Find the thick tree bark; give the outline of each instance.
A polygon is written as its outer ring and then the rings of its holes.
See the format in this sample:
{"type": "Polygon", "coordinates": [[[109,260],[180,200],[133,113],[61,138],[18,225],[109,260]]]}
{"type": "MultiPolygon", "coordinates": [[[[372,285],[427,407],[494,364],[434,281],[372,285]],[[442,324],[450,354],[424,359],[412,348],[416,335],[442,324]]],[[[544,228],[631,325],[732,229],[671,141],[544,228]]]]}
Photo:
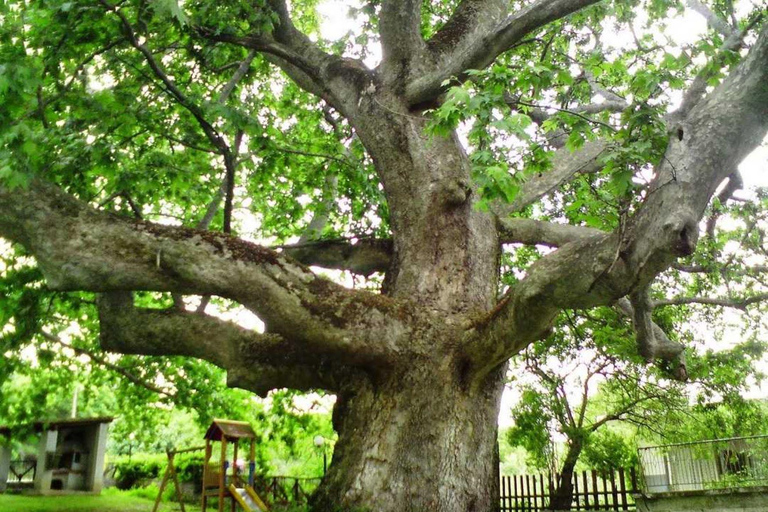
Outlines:
{"type": "Polygon", "coordinates": [[[462,381],[461,369],[449,360],[439,361],[423,359],[378,385],[360,382],[339,393],[334,413],[334,425],[339,435],[330,470],[313,502],[313,510],[362,509],[381,511],[487,511],[495,509],[497,497],[495,482],[497,470],[494,466],[498,415],[503,373],[499,370],[481,389],[467,389],[462,381]]]}
{"type": "Polygon", "coordinates": [[[408,357],[395,359],[390,372],[378,379],[354,381],[339,392],[333,422],[339,435],[330,469],[314,500],[314,510],[332,510],[336,507],[385,511],[488,511],[496,507],[497,489],[494,462],[498,413],[505,365],[501,364],[480,382],[475,382],[461,346],[468,315],[481,314],[493,306],[496,296],[499,242],[493,217],[475,208],[477,197],[472,187],[468,158],[456,137],[436,138],[426,134],[424,117],[410,113],[402,99],[373,91],[362,96],[357,115],[351,119],[356,132],[371,155],[382,178],[390,207],[393,238],[386,292],[395,299],[419,304],[408,343],[408,357]]]}
{"type": "Polygon", "coordinates": [[[358,113],[351,120],[359,137],[372,157],[382,180],[390,209],[394,260],[390,269],[388,290],[393,297],[408,297],[428,307],[451,314],[487,311],[492,306],[496,292],[498,237],[492,216],[474,207],[477,198],[472,186],[469,161],[457,137],[434,137],[426,134],[427,119],[409,111],[403,99],[389,94],[385,92],[362,95],[358,113]]]}

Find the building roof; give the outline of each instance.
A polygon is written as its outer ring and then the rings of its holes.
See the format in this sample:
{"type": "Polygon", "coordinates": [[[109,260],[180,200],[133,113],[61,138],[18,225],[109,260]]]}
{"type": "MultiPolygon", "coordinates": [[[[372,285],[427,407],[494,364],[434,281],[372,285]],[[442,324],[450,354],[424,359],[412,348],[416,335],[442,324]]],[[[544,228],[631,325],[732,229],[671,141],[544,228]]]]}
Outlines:
{"type": "Polygon", "coordinates": [[[245,422],[222,419],[215,419],[207,431],[204,438],[209,440],[222,441],[222,436],[228,439],[252,439],[257,436],[249,423],[245,422]]]}
{"type": "Polygon", "coordinates": [[[114,419],[114,417],[96,417],[92,418],[71,418],[46,421],[40,421],[33,423],[34,427],[36,431],[49,430],[58,430],[62,428],[67,428],[93,425],[105,423],[111,423],[114,419]]]}
{"type": "Polygon", "coordinates": [[[62,428],[67,428],[93,425],[112,422],[115,417],[95,417],[93,418],[70,418],[51,420],[39,421],[29,424],[13,426],[6,426],[0,425],[0,435],[9,438],[20,433],[40,432],[44,430],[48,431],[53,430],[58,430],[62,428]]]}

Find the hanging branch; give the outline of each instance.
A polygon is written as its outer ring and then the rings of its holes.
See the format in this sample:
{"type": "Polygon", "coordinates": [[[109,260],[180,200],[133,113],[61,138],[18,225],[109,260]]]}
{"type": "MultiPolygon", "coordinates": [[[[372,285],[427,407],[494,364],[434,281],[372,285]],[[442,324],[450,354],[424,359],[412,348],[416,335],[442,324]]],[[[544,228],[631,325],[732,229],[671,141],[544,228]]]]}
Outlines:
{"type": "Polygon", "coordinates": [[[80,348],[65,342],[59,337],[41,329],[40,334],[47,340],[56,343],[72,351],[76,354],[85,356],[95,363],[105,368],[118,374],[134,384],[150,391],[167,397],[172,400],[176,400],[178,397],[175,393],[171,393],[164,389],[149,383],[138,377],[124,368],[110,362],[103,357],[88,350],[80,348]]]}

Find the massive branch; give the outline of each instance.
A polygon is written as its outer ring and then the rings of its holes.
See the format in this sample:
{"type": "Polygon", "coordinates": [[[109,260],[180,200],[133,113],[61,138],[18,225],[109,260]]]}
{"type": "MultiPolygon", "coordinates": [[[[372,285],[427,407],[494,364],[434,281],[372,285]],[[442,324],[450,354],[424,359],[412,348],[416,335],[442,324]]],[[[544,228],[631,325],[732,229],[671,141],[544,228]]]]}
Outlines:
{"type": "Polygon", "coordinates": [[[542,221],[532,219],[516,218],[499,218],[500,242],[505,243],[519,243],[529,245],[541,245],[551,247],[560,247],[572,242],[583,241],[606,235],[603,231],[597,229],[542,221]]]}
{"type": "MultiPolygon", "coordinates": [[[[281,254],[227,235],[176,227],[162,226],[120,217],[93,209],[54,186],[40,181],[33,181],[28,188],[10,190],[0,186],[0,236],[21,244],[36,258],[50,288],[61,290],[84,290],[98,292],[119,292],[129,290],[149,290],[201,295],[216,295],[236,301],[253,311],[265,322],[268,332],[292,343],[295,349],[283,351],[286,363],[301,353],[327,357],[360,369],[384,367],[403,350],[409,327],[401,305],[388,298],[360,291],[351,291],[316,276],[304,266],[281,254]]],[[[145,312],[142,321],[130,316],[134,329],[148,329],[162,320],[164,328],[169,326],[173,316],[145,312]]],[[[192,356],[218,359],[212,362],[226,367],[232,356],[219,348],[201,345],[192,356]]],[[[142,352],[168,353],[174,345],[157,336],[157,346],[145,340],[142,352]]],[[[202,316],[193,317],[185,313],[184,322],[175,322],[176,327],[203,322],[202,316]]],[[[129,352],[132,341],[121,347],[129,352]]],[[[142,335],[136,335],[135,342],[142,340],[142,335]]],[[[204,330],[202,324],[194,329],[204,330]]]]}
{"type": "Polygon", "coordinates": [[[768,28],[766,27],[745,59],[720,86],[699,102],[681,122],[679,136],[671,137],[646,198],[626,227],[613,233],[594,237],[568,244],[540,260],[530,268],[527,277],[514,287],[490,317],[478,323],[467,339],[468,349],[478,363],[490,368],[545,335],[559,311],[566,308],[588,308],[607,304],[646,286],[677,258],[693,253],[698,235],[698,223],[717,188],[749,153],[760,144],[768,129],[768,28]]]}
{"type": "Polygon", "coordinates": [[[227,381],[230,386],[242,387],[263,395],[273,388],[288,387],[305,390],[321,388],[331,390],[339,389],[340,383],[346,375],[355,371],[353,366],[343,366],[331,355],[279,335],[258,333],[208,315],[176,310],[157,310],[134,307],[131,292],[107,292],[99,300],[99,313],[101,328],[101,344],[104,349],[128,354],[196,357],[208,361],[227,370],[227,381]]]}
{"type": "Polygon", "coordinates": [[[383,67],[385,75],[396,75],[403,67],[407,68],[421,60],[426,46],[421,36],[421,16],[422,0],[386,0],[382,2],[379,23],[379,32],[381,37],[383,57],[383,67]]]}
{"type": "Polygon", "coordinates": [[[392,254],[392,241],[387,239],[363,239],[353,243],[347,240],[330,240],[307,241],[279,247],[283,253],[306,265],[317,266],[331,269],[346,270],[358,275],[369,276],[375,272],[386,272],[391,264],[392,254]]]}
{"type": "Polygon", "coordinates": [[[539,0],[513,13],[508,13],[508,2],[501,0],[463,0],[456,9],[455,13],[442,29],[438,31],[428,43],[428,49],[431,64],[425,69],[418,69],[418,74],[412,77],[406,88],[406,96],[411,105],[427,102],[435,98],[440,93],[443,81],[462,75],[467,70],[485,68],[501,54],[520,42],[527,35],[554,21],[595,3],[600,0],[539,0]]]}

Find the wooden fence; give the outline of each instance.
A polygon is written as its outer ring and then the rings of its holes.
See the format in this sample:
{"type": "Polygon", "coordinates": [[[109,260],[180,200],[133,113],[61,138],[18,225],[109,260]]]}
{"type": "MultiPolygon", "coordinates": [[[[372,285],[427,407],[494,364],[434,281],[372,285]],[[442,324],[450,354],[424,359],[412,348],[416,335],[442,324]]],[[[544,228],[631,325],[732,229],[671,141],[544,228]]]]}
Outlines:
{"type": "MultiPolygon", "coordinates": [[[[637,490],[637,480],[635,468],[627,470],[621,468],[606,474],[601,474],[594,470],[573,474],[573,498],[570,511],[601,510],[628,511],[636,509],[631,494],[637,490]]],[[[500,512],[531,512],[548,510],[549,498],[556,482],[551,474],[525,475],[502,476],[500,484],[500,512]]]]}
{"type": "Polygon", "coordinates": [[[309,497],[319,484],[321,479],[319,478],[301,478],[281,476],[268,476],[261,478],[257,477],[254,487],[268,502],[274,505],[299,505],[306,504],[309,497]]]}

